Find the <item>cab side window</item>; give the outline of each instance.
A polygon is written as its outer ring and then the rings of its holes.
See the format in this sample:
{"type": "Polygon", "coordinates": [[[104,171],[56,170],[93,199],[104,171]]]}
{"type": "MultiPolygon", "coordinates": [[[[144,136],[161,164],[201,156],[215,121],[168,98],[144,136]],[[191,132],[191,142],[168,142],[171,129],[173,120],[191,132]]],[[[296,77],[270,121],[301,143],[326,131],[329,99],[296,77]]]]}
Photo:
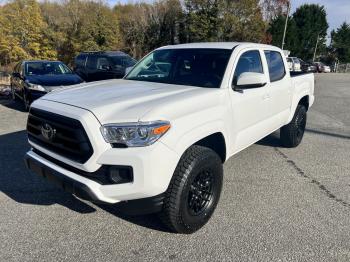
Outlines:
{"type": "Polygon", "coordinates": [[[243,73],[247,72],[264,73],[260,55],[260,52],[257,50],[251,50],[253,51],[248,51],[242,54],[237,64],[234,75],[233,80],[233,85],[236,85],[239,77],[243,73]]]}
{"type": "Polygon", "coordinates": [[[282,56],[281,56],[280,52],[274,51],[264,51],[266,58],[268,66],[270,79],[270,82],[274,82],[283,79],[286,74],[285,67],[282,56]]]}

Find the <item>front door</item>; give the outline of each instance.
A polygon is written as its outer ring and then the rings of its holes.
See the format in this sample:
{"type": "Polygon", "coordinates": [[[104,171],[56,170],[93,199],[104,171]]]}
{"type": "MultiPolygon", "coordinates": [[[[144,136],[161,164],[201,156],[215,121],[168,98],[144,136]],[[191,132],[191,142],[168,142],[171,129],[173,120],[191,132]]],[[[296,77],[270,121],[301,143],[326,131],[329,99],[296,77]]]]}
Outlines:
{"type": "MultiPolygon", "coordinates": [[[[269,98],[266,85],[262,87],[244,89],[239,92],[232,90],[234,89],[229,90],[230,92],[232,104],[232,113],[234,118],[233,137],[236,137],[236,141],[234,141],[234,152],[237,152],[245,148],[254,143],[266,135],[266,120],[268,116],[267,107],[269,98]]],[[[242,52],[236,65],[234,73],[232,86],[235,86],[237,80],[242,73],[249,72],[261,73],[266,75],[266,71],[264,68],[261,57],[262,53],[258,50],[247,50],[242,52]]]]}

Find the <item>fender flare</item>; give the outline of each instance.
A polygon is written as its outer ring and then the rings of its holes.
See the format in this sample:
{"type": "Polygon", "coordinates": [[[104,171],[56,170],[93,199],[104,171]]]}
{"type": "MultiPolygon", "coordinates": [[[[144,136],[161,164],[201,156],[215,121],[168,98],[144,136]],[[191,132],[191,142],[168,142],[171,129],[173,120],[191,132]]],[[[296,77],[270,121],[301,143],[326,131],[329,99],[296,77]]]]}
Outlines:
{"type": "MultiPolygon", "coordinates": [[[[221,120],[216,120],[218,121],[214,121],[208,122],[193,129],[189,132],[182,134],[175,146],[174,149],[181,157],[187,149],[199,141],[207,137],[216,133],[219,133],[223,135],[226,150],[227,150],[228,140],[228,136],[225,127],[224,122],[221,120]]],[[[224,160],[227,160],[227,155],[226,153],[226,159],[224,160]]]]}
{"type": "Polygon", "coordinates": [[[305,97],[309,97],[309,93],[308,92],[304,92],[302,93],[297,95],[295,99],[294,97],[292,104],[291,109],[290,113],[291,112],[289,117],[287,123],[290,123],[293,118],[297,107],[301,100],[305,97]]]}

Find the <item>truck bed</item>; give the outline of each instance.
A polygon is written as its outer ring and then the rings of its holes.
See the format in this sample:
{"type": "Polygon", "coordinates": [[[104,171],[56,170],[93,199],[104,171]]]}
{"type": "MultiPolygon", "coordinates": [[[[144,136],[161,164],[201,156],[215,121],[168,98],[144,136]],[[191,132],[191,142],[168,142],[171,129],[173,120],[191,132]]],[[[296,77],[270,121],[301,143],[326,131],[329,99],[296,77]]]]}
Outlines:
{"type": "Polygon", "coordinates": [[[312,74],[314,73],[312,72],[298,72],[290,71],[290,76],[292,77],[296,77],[301,75],[312,74]]]}

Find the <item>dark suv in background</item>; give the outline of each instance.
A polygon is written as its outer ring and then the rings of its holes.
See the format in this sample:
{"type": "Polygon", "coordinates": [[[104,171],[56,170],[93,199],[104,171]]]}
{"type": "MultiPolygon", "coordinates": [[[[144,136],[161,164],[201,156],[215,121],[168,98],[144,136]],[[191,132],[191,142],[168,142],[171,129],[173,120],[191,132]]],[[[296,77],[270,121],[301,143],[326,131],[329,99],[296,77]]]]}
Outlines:
{"type": "Polygon", "coordinates": [[[98,52],[83,52],[78,55],[75,59],[75,64],[74,71],[82,78],[87,82],[94,81],[124,77],[126,72],[126,68],[132,67],[136,64],[136,60],[124,53],[120,51],[100,51],[98,52]]]}

